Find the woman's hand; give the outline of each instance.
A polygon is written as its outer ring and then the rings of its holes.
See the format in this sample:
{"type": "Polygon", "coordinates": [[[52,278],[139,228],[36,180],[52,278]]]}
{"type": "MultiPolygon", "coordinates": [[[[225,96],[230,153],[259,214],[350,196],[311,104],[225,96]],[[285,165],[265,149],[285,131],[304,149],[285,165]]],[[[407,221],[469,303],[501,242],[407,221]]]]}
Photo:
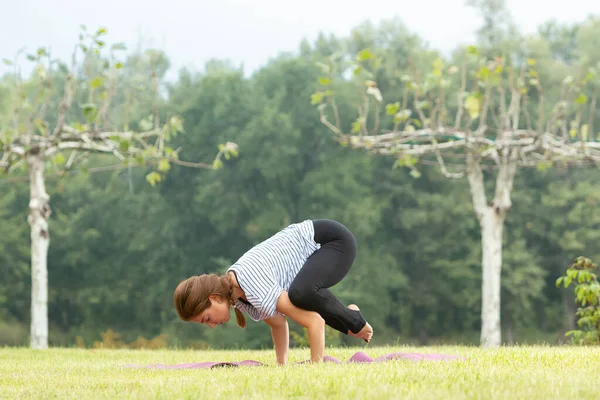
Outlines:
{"type": "Polygon", "coordinates": [[[277,301],[276,310],[290,318],[302,326],[307,327],[311,351],[311,362],[321,362],[324,354],[325,338],[325,323],[323,319],[318,313],[301,309],[292,304],[288,296],[287,291],[283,291],[277,301]]]}
{"type": "Polygon", "coordinates": [[[283,365],[287,363],[289,343],[289,329],[287,321],[284,316],[279,315],[271,318],[265,319],[265,322],[271,327],[271,333],[275,348],[277,361],[278,365],[283,365]]]}

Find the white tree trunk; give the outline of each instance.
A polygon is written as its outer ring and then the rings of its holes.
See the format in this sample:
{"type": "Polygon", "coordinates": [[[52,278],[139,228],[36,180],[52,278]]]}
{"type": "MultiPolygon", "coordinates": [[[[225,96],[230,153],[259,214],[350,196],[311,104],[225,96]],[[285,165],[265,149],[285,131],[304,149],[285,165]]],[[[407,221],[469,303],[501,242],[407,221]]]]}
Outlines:
{"type": "Polygon", "coordinates": [[[497,214],[492,207],[487,207],[486,211],[483,218],[480,222],[482,239],[482,304],[481,317],[482,323],[480,341],[482,347],[496,347],[501,345],[501,277],[502,255],[502,238],[504,219],[504,213],[497,214]]]}
{"type": "Polygon", "coordinates": [[[47,259],[49,244],[49,238],[48,221],[51,211],[49,203],[49,197],[45,189],[44,160],[42,152],[31,150],[27,157],[30,179],[30,198],[28,222],[31,228],[31,276],[32,280],[31,297],[31,319],[30,344],[33,349],[44,349],[48,347],[48,312],[47,308],[48,292],[48,282],[47,259]]]}
{"type": "Polygon", "coordinates": [[[472,153],[467,153],[467,176],[469,181],[474,209],[481,227],[482,257],[482,303],[481,318],[482,322],[480,340],[481,347],[497,347],[501,345],[501,280],[503,229],[506,212],[512,207],[510,196],[516,171],[516,160],[518,149],[505,149],[499,166],[494,199],[490,205],[487,204],[483,175],[478,161],[472,153]]]}

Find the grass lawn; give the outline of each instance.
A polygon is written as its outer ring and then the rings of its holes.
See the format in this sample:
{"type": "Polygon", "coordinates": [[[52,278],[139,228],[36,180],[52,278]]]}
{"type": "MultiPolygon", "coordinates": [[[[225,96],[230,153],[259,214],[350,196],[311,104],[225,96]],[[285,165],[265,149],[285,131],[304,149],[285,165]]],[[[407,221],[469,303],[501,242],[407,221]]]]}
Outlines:
{"type": "Polygon", "coordinates": [[[309,358],[309,349],[291,349],[287,367],[275,367],[274,351],[119,350],[51,349],[43,351],[15,348],[0,348],[0,399],[24,398],[47,399],[127,399],[131,398],[152,399],[270,399],[293,398],[318,399],[497,399],[600,399],[598,380],[600,365],[599,348],[555,347],[512,347],[490,350],[468,347],[367,347],[365,348],[327,349],[326,354],[344,361],[357,351],[364,351],[373,358],[392,352],[442,353],[464,356],[466,361],[393,361],[377,364],[343,364],[293,365],[309,358]],[[257,360],[269,366],[184,370],[128,369],[127,364],[146,365],[154,363],[170,364],[206,361],[241,361],[247,359],[257,360]]]}

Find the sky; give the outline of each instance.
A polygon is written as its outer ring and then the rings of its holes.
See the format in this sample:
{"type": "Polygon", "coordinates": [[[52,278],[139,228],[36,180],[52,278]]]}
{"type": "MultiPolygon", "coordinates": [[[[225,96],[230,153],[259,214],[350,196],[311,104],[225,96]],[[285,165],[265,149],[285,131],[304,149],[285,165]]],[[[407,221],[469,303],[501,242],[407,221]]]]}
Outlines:
{"type": "MultiPolygon", "coordinates": [[[[68,60],[74,43],[78,40],[81,24],[85,24],[91,29],[106,27],[108,31],[107,42],[125,42],[131,49],[141,42],[147,47],[152,46],[166,51],[172,63],[171,76],[182,66],[201,71],[206,61],[214,58],[230,60],[235,65],[242,65],[247,73],[251,73],[281,52],[294,52],[303,38],[314,40],[320,32],[332,33],[338,36],[348,35],[353,28],[366,20],[377,22],[397,16],[401,18],[408,28],[429,42],[430,46],[445,52],[474,39],[474,33],[480,23],[474,10],[465,5],[465,0],[416,0],[411,1],[389,0],[182,0],[105,0],[98,2],[75,0],[0,0],[0,58],[13,59],[17,51],[23,46],[32,51],[41,46],[50,47],[55,57],[68,60]]],[[[526,0],[506,0],[512,16],[523,32],[534,32],[539,24],[551,19],[566,22],[582,21],[589,14],[600,14],[600,3],[587,0],[554,1],[526,0]]],[[[0,63],[0,75],[8,70],[0,63]]]]}

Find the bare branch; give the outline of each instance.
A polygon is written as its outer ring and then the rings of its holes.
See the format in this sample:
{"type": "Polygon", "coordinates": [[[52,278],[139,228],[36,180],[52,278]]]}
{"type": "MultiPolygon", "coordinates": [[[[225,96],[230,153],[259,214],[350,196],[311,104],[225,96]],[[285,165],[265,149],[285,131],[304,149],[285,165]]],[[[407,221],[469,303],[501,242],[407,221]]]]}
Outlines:
{"type": "Polygon", "coordinates": [[[12,154],[9,152],[4,152],[3,154],[2,152],[2,156],[0,159],[0,168],[4,169],[8,169],[11,164],[11,158],[12,154]]]}
{"type": "Polygon", "coordinates": [[[336,127],[339,132],[341,132],[341,125],[338,108],[333,97],[334,96],[329,96],[329,102],[333,110],[336,127]]]}
{"type": "Polygon", "coordinates": [[[506,130],[509,126],[507,120],[508,110],[507,112],[506,105],[506,91],[505,89],[501,84],[498,88],[498,89],[500,96],[499,102],[500,108],[499,125],[498,123],[499,129],[506,130]]]}
{"type": "Polygon", "coordinates": [[[24,157],[25,153],[25,149],[23,146],[15,145],[7,145],[5,144],[1,150],[0,154],[3,156],[0,159],[0,168],[7,172],[14,166],[24,157]]]}
{"type": "Polygon", "coordinates": [[[75,91],[76,85],[73,84],[76,62],[77,46],[74,50],[72,55],[71,68],[66,78],[64,89],[64,95],[59,110],[59,114],[56,126],[53,135],[58,135],[62,132],[65,122],[66,114],[71,105],[72,100],[75,91]]]}
{"type": "MultiPolygon", "coordinates": [[[[90,134],[84,134],[80,136],[81,140],[77,141],[66,141],[65,137],[55,143],[51,139],[46,138],[44,155],[48,157],[60,151],[71,149],[76,150],[84,150],[88,151],[76,157],[77,152],[73,151],[70,155],[65,167],[67,171],[92,152],[105,153],[111,153],[121,160],[126,162],[127,158],[119,150],[119,142],[106,139],[106,136],[119,137],[132,137],[130,132],[119,133],[117,132],[112,132],[108,135],[95,134],[93,141],[90,134]]],[[[172,156],[165,156],[160,153],[151,154],[145,161],[150,164],[160,162],[160,160],[167,160],[177,165],[194,168],[213,169],[217,168],[213,165],[200,162],[195,163],[181,160],[172,156]]],[[[4,152],[0,163],[0,167],[7,168],[11,166],[11,162],[17,157],[11,157],[17,155],[22,157],[26,154],[23,146],[13,145],[9,150],[4,152]]],[[[228,153],[237,151],[238,147],[235,143],[227,142],[216,156],[215,160],[220,160],[222,156],[228,153]]],[[[93,168],[89,170],[99,172],[117,169],[127,167],[125,163],[114,166],[93,168]]],[[[128,156],[135,156],[143,151],[136,147],[129,147],[125,153],[128,156]]],[[[19,178],[15,179],[5,179],[0,182],[15,182],[29,179],[25,176],[24,179],[19,178]]],[[[58,176],[64,175],[65,171],[61,171],[56,174],[58,176]]],[[[183,149],[179,148],[175,153],[176,155],[183,149]]]]}
{"type": "Polygon", "coordinates": [[[15,167],[23,160],[25,153],[24,147],[16,145],[4,145],[0,152],[1,155],[0,160],[0,169],[7,173],[11,171],[15,167]]]}
{"type": "MultiPolygon", "coordinates": [[[[514,149],[515,163],[520,166],[533,167],[542,161],[557,163],[567,161],[572,164],[588,164],[600,161],[600,143],[592,142],[575,141],[565,144],[556,136],[527,130],[507,131],[500,133],[495,141],[478,134],[469,137],[466,133],[443,129],[436,130],[426,129],[418,131],[406,132],[392,132],[370,136],[343,135],[337,139],[342,145],[348,145],[353,148],[361,148],[377,154],[400,156],[404,154],[413,156],[436,155],[442,152],[451,152],[457,149],[464,148],[477,154],[480,161],[488,159],[498,165],[502,165],[506,160],[499,155],[510,153],[514,149]],[[581,152],[584,147],[586,152],[581,152]]],[[[456,158],[458,154],[449,154],[456,158]]]]}
{"type": "MultiPolygon", "coordinates": [[[[329,95],[327,98],[329,103],[332,108],[334,114],[335,126],[338,132],[342,132],[340,116],[339,115],[339,111],[333,95],[329,95]]],[[[334,63],[333,59],[330,59],[330,63],[327,69],[327,73],[328,83],[327,87],[333,92],[332,83],[334,79],[333,67],[334,63]]],[[[321,120],[323,120],[323,114],[321,108],[321,120]]]]}
{"type": "Polygon", "coordinates": [[[486,84],[486,88],[482,110],[480,117],[480,121],[478,129],[480,132],[485,125],[486,127],[488,109],[490,104],[491,97],[492,91],[492,87],[490,83],[488,77],[486,84]]]}
{"type": "MultiPolygon", "coordinates": [[[[96,173],[113,171],[117,171],[126,168],[136,167],[140,167],[145,166],[135,164],[130,166],[122,164],[107,165],[109,166],[96,167],[88,168],[84,173],[96,173]]],[[[83,170],[68,170],[58,171],[52,174],[47,174],[45,178],[58,178],[63,177],[68,174],[74,174],[84,172],[83,170]]],[[[30,176],[22,176],[10,178],[0,179],[0,185],[4,184],[22,182],[26,182],[30,180],[30,176]]]]}
{"type": "Polygon", "coordinates": [[[96,142],[79,142],[61,141],[60,143],[47,149],[44,154],[46,156],[50,156],[56,153],[61,150],[84,150],[100,152],[107,153],[113,153],[118,146],[119,145],[102,145],[96,142]]]}
{"type": "Polygon", "coordinates": [[[414,100],[413,104],[418,114],[421,121],[425,126],[425,127],[429,127],[427,123],[426,125],[426,118],[422,110],[422,107],[418,106],[420,105],[418,104],[421,98],[416,92],[414,96],[414,100]]]}
{"type": "Polygon", "coordinates": [[[365,135],[369,134],[367,126],[368,122],[369,104],[369,99],[368,95],[363,92],[362,94],[363,100],[363,106],[358,106],[359,119],[360,125],[360,130],[361,134],[365,135]]]}
{"type": "MultiPolygon", "coordinates": [[[[221,149],[216,156],[214,161],[212,165],[200,162],[195,163],[191,162],[183,161],[178,158],[168,156],[164,158],[178,165],[195,168],[216,169],[215,165],[220,161],[223,156],[231,152],[237,152],[238,148],[237,144],[231,142],[227,142],[221,149]]],[[[183,149],[178,148],[175,153],[177,154],[183,149]]]]}
{"type": "Polygon", "coordinates": [[[528,108],[529,101],[529,97],[527,93],[526,92],[523,96],[523,109],[525,116],[528,131],[529,130],[533,130],[533,128],[530,114],[528,108]]]}
{"type": "Polygon", "coordinates": [[[196,163],[183,161],[181,160],[169,157],[164,158],[175,164],[182,166],[196,168],[210,169],[214,169],[214,166],[212,165],[200,162],[196,163]]]}
{"type": "Polygon", "coordinates": [[[543,123],[544,125],[544,98],[545,98],[543,89],[539,80],[539,78],[537,78],[537,85],[536,85],[538,92],[539,97],[538,114],[538,118],[537,129],[540,133],[542,132],[544,128],[543,123]]]}
{"type": "MultiPolygon", "coordinates": [[[[519,129],[519,123],[521,111],[523,97],[520,92],[524,89],[526,94],[525,72],[526,70],[526,65],[522,65],[521,70],[520,77],[517,83],[518,83],[515,92],[517,96],[516,108],[515,110],[512,129],[515,130],[519,129]]],[[[531,131],[531,126],[527,128],[531,131]]],[[[526,108],[524,105],[525,112],[527,112],[526,108]]]]}
{"type": "Polygon", "coordinates": [[[108,80],[105,98],[101,108],[95,125],[97,131],[108,119],[108,112],[111,102],[114,97],[116,93],[117,87],[117,68],[113,66],[110,70],[108,76],[108,80]]]}
{"type": "Polygon", "coordinates": [[[467,68],[466,63],[466,59],[461,67],[461,87],[457,95],[457,99],[458,109],[455,121],[454,128],[456,130],[460,129],[460,125],[464,109],[463,103],[463,99],[466,89],[467,68]]]}
{"type": "Polygon", "coordinates": [[[12,153],[17,156],[22,157],[26,156],[25,155],[25,150],[23,147],[16,145],[13,145],[6,147],[4,151],[9,154],[12,153]]]}
{"type": "Polygon", "coordinates": [[[437,162],[439,163],[440,169],[442,173],[446,178],[453,179],[458,179],[464,177],[465,173],[463,172],[458,172],[452,173],[448,171],[446,165],[440,152],[438,148],[435,151],[437,162]]]}
{"type": "MultiPolygon", "coordinates": [[[[589,111],[589,120],[588,124],[589,128],[589,134],[591,135],[595,135],[594,127],[594,123],[597,104],[598,96],[598,87],[596,87],[595,89],[594,87],[594,92],[592,98],[589,111]]],[[[588,138],[582,138],[584,141],[588,138]]]]}
{"type": "Polygon", "coordinates": [[[380,120],[381,102],[377,100],[376,99],[375,115],[375,121],[374,126],[372,132],[375,133],[379,131],[380,127],[380,120]]]}
{"type": "Polygon", "coordinates": [[[320,117],[321,122],[333,132],[338,136],[342,136],[343,134],[340,127],[332,125],[328,120],[324,112],[325,104],[321,104],[318,109],[319,109],[320,117]]]}
{"type": "MultiPolygon", "coordinates": [[[[400,145],[390,144],[382,146],[378,146],[374,143],[364,141],[350,140],[351,146],[355,148],[363,148],[376,150],[380,154],[388,154],[393,155],[398,154],[421,155],[434,153],[435,151],[453,149],[464,147],[468,141],[464,139],[454,141],[436,144],[422,144],[414,145],[410,144],[400,145]]],[[[355,139],[356,137],[351,138],[355,139]]]]}
{"type": "Polygon", "coordinates": [[[153,98],[152,109],[153,114],[154,118],[154,129],[158,131],[160,128],[160,121],[158,111],[158,79],[156,71],[156,61],[151,54],[151,66],[153,98]]]}
{"type": "Polygon", "coordinates": [[[73,151],[72,151],[66,163],[66,168],[69,169],[72,167],[75,162],[76,158],[77,160],[76,154],[77,156],[77,151],[75,150],[73,151]]]}

